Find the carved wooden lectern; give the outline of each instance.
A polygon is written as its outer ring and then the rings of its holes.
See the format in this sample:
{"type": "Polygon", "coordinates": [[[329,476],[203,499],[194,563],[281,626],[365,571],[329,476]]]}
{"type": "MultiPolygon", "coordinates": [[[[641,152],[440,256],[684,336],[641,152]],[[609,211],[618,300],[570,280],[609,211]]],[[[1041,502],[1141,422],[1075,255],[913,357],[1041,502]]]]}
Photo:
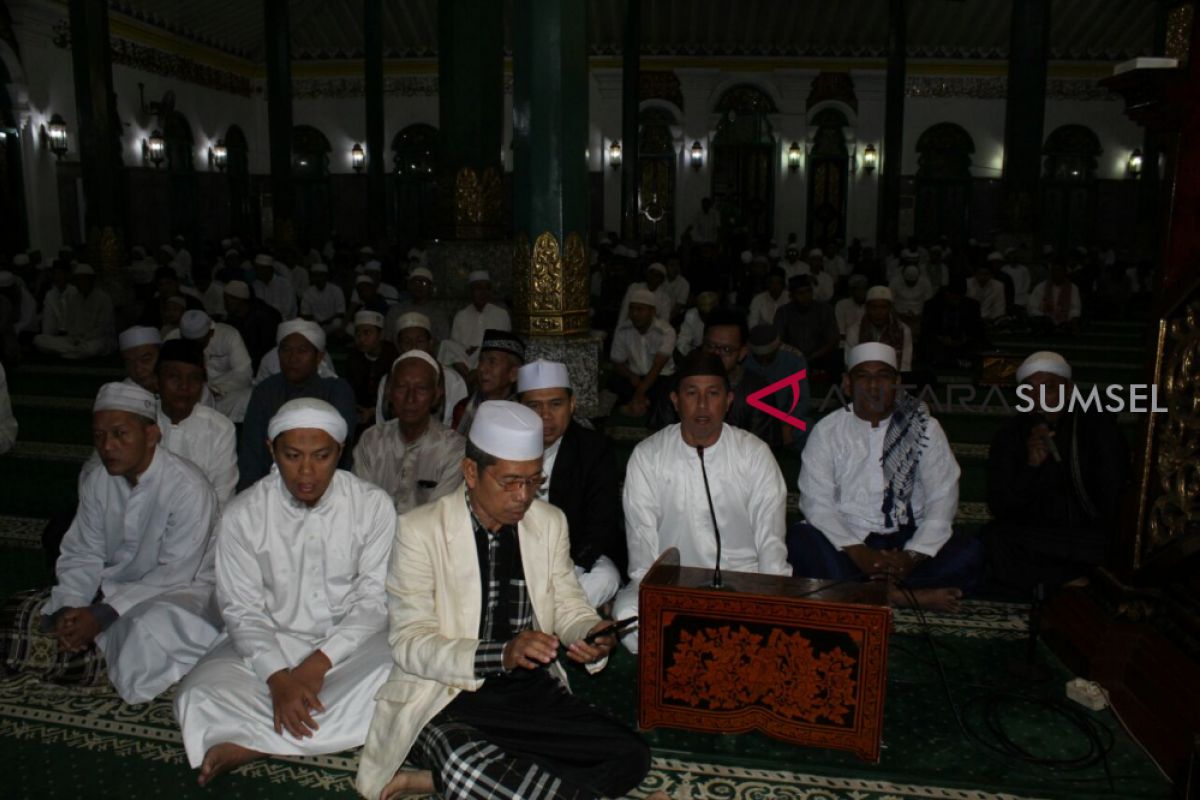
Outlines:
{"type": "Polygon", "coordinates": [[[884,583],[849,583],[732,572],[723,573],[724,589],[711,588],[713,570],[678,566],[678,551],[672,548],[662,555],[641,582],[639,597],[639,724],[644,729],[665,726],[712,733],[737,733],[753,730],[796,744],[849,751],[872,763],[879,760],[886,674],[886,656],[891,617],[884,583]]]}

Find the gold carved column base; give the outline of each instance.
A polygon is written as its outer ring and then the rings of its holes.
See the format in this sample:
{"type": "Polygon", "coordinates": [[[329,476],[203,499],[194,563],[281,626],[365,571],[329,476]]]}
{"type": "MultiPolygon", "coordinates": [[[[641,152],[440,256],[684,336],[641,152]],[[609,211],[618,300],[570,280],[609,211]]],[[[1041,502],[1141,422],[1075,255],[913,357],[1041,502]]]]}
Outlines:
{"type": "Polygon", "coordinates": [[[448,215],[449,238],[464,240],[492,240],[501,238],[503,231],[503,184],[498,170],[490,166],[480,172],[468,167],[462,167],[454,177],[453,194],[448,215]]]}
{"type": "Polygon", "coordinates": [[[109,226],[102,227],[94,226],[88,231],[88,257],[97,273],[104,276],[114,277],[120,273],[122,264],[122,247],[120,235],[113,227],[109,226]]]}
{"type": "Polygon", "coordinates": [[[587,252],[582,236],[574,232],[568,234],[562,248],[554,235],[544,231],[531,246],[527,235],[520,234],[516,242],[512,275],[514,331],[526,336],[569,336],[589,333],[590,328],[589,310],[589,268],[587,252]]]}

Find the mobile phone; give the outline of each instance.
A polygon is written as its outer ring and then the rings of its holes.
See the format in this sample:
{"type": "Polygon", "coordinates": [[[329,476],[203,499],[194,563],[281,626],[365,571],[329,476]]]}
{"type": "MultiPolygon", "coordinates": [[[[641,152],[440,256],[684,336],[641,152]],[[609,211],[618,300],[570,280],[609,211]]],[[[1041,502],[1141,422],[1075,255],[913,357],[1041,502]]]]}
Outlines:
{"type": "Polygon", "coordinates": [[[583,642],[589,645],[593,645],[598,637],[619,633],[637,622],[638,617],[635,615],[618,621],[606,628],[591,633],[584,637],[583,642]]]}

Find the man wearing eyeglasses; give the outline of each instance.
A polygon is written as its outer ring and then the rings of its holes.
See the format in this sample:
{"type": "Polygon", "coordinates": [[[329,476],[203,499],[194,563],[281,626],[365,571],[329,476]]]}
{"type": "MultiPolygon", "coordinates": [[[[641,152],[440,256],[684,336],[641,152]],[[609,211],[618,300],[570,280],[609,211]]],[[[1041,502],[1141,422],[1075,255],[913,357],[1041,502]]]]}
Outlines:
{"type": "Polygon", "coordinates": [[[543,481],[543,422],[534,411],[508,400],[481,403],[470,431],[462,471],[467,491],[450,495],[400,516],[388,570],[390,636],[394,665],[387,681],[376,695],[377,702],[356,782],[363,797],[387,799],[410,793],[435,793],[448,797],[620,797],[638,785],[649,769],[649,748],[629,727],[600,713],[568,694],[562,658],[584,664],[590,673],[602,669],[615,640],[602,634],[589,645],[583,638],[608,628],[589,604],[575,576],[564,513],[535,497],[543,481]],[[399,771],[407,758],[421,771],[399,771]]]}

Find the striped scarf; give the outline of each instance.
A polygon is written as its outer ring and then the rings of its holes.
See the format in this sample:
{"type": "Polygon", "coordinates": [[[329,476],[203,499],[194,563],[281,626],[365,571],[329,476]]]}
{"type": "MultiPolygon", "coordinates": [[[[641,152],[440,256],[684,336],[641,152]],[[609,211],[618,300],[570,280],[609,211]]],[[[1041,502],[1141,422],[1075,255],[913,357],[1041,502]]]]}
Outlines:
{"type": "Polygon", "coordinates": [[[886,527],[893,528],[902,524],[914,522],[910,503],[920,456],[927,439],[926,433],[929,420],[928,410],[919,400],[902,392],[897,398],[885,438],[881,459],[884,478],[887,483],[882,506],[886,527]]]}

